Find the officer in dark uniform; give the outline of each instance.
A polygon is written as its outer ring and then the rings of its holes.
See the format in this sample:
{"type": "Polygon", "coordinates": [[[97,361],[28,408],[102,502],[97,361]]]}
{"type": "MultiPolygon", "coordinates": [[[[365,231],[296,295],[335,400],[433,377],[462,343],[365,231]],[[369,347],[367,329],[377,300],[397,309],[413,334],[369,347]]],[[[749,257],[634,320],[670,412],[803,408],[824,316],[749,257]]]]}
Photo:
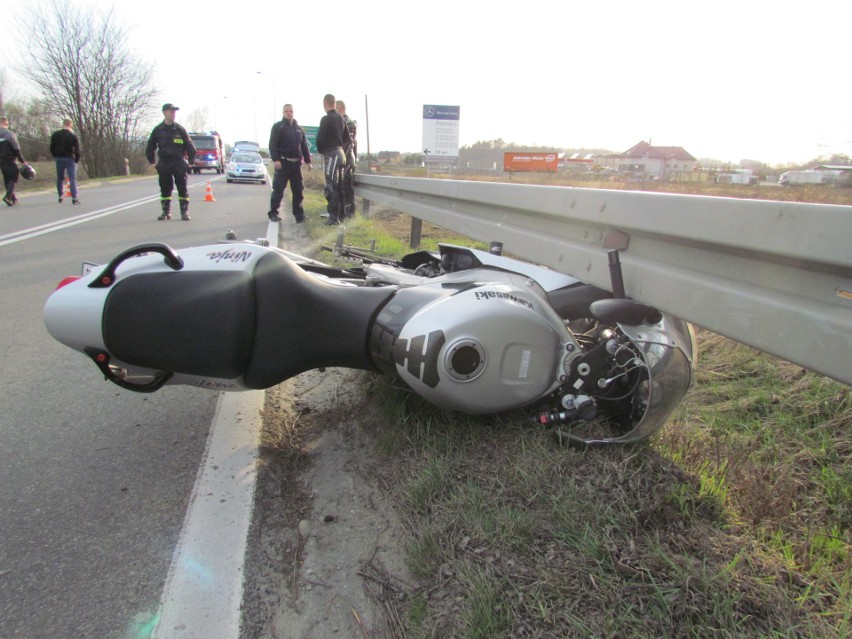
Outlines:
{"type": "Polygon", "coordinates": [[[159,176],[162,212],[157,220],[166,220],[171,218],[170,207],[173,187],[177,187],[181,219],[187,221],[191,219],[188,213],[189,197],[187,185],[188,166],[193,166],[196,150],[185,128],[175,122],[175,115],[179,107],[167,102],[162,108],[164,120],[154,128],[146,146],[146,158],[151,165],[155,164],[155,149],[158,155],[156,166],[159,176]]]}
{"type": "Polygon", "coordinates": [[[312,160],[304,131],[298,124],[294,117],[294,108],[290,103],[283,106],[283,119],[274,124],[270,132],[269,151],[273,161],[274,173],[268,218],[274,222],[280,222],[279,208],[286,187],[289,181],[292,195],[292,210],[296,223],[302,223],[305,219],[302,205],[304,188],[301,168],[302,162],[312,171],[312,160]]]}

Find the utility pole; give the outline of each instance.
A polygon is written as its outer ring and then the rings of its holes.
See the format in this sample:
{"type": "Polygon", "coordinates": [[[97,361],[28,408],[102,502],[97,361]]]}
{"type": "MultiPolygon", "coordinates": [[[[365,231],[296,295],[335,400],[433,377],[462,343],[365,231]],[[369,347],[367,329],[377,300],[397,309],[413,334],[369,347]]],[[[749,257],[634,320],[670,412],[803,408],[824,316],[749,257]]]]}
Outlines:
{"type": "Polygon", "coordinates": [[[368,172],[369,174],[372,170],[371,156],[370,149],[369,122],[368,100],[367,95],[365,95],[365,116],[366,124],[367,146],[367,153],[368,172]]]}

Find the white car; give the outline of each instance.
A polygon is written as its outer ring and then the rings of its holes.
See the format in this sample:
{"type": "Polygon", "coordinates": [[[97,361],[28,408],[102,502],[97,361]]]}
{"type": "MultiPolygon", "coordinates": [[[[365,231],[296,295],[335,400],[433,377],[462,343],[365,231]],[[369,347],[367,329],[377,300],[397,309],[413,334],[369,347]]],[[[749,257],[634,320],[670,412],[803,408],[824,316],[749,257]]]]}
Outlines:
{"type": "Polygon", "coordinates": [[[234,143],[232,153],[245,152],[259,152],[260,148],[259,144],[252,141],[241,140],[234,143]]]}
{"type": "Polygon", "coordinates": [[[266,184],[268,174],[262,158],[258,153],[246,152],[239,152],[232,155],[228,164],[227,171],[227,182],[244,181],[260,182],[262,184],[266,184]]]}

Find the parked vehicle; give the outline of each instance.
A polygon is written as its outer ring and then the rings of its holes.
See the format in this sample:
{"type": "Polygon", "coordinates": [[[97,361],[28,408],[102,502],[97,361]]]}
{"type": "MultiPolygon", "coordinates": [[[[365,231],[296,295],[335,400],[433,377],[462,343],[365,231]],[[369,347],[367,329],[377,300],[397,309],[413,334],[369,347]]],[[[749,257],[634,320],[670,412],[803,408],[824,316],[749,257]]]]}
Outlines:
{"type": "Polygon", "coordinates": [[[789,171],[782,174],[779,178],[778,183],[784,186],[806,185],[813,184],[833,184],[839,181],[841,175],[839,171],[821,170],[803,170],[801,171],[789,171]]]}
{"type": "Polygon", "coordinates": [[[346,367],[388,373],[436,407],[475,415],[525,409],[534,423],[553,429],[560,442],[579,446],[629,443],[645,439],[658,430],[683,399],[693,379],[694,336],[690,324],[624,297],[618,252],[608,252],[614,294],[567,275],[490,252],[443,244],[439,252],[417,251],[397,261],[374,258],[367,253],[339,248],[344,255],[361,259],[361,266],[342,269],[258,243],[233,242],[180,250],[156,243],[137,245],[80,278],[65,279],[47,301],[44,313],[46,328],[59,341],[88,355],[107,379],[125,389],[151,393],[166,384],[186,384],[219,392],[268,388],[302,372],[322,367],[346,367]]]}
{"type": "Polygon", "coordinates": [[[260,148],[258,143],[251,141],[241,140],[234,143],[232,150],[232,155],[241,152],[246,151],[250,152],[259,153],[260,148]]]}
{"type": "Polygon", "coordinates": [[[244,181],[259,182],[266,185],[268,174],[263,159],[258,153],[250,152],[237,152],[232,155],[229,161],[227,169],[227,182],[244,181]]]}
{"type": "Polygon", "coordinates": [[[733,184],[752,185],[757,183],[758,177],[753,175],[753,171],[750,169],[732,169],[734,170],[722,171],[717,174],[715,180],[717,184],[733,184]]]}
{"type": "Polygon", "coordinates": [[[191,170],[197,175],[204,169],[214,170],[217,174],[223,173],[225,165],[225,158],[223,141],[217,132],[212,132],[198,133],[193,132],[189,134],[197,151],[194,165],[191,170]]]}

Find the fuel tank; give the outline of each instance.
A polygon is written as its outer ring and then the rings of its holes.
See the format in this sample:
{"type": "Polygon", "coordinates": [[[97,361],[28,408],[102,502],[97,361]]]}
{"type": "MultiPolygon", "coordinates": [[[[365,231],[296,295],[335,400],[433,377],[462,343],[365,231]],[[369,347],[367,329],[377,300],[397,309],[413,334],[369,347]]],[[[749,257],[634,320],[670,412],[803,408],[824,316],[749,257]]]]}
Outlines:
{"type": "Polygon", "coordinates": [[[428,284],[401,289],[380,312],[371,331],[370,346],[374,362],[381,368],[391,371],[428,401],[444,408],[475,415],[522,407],[556,388],[567,343],[574,343],[560,318],[548,304],[543,289],[533,280],[522,275],[485,269],[474,269],[435,278],[428,284]]]}

